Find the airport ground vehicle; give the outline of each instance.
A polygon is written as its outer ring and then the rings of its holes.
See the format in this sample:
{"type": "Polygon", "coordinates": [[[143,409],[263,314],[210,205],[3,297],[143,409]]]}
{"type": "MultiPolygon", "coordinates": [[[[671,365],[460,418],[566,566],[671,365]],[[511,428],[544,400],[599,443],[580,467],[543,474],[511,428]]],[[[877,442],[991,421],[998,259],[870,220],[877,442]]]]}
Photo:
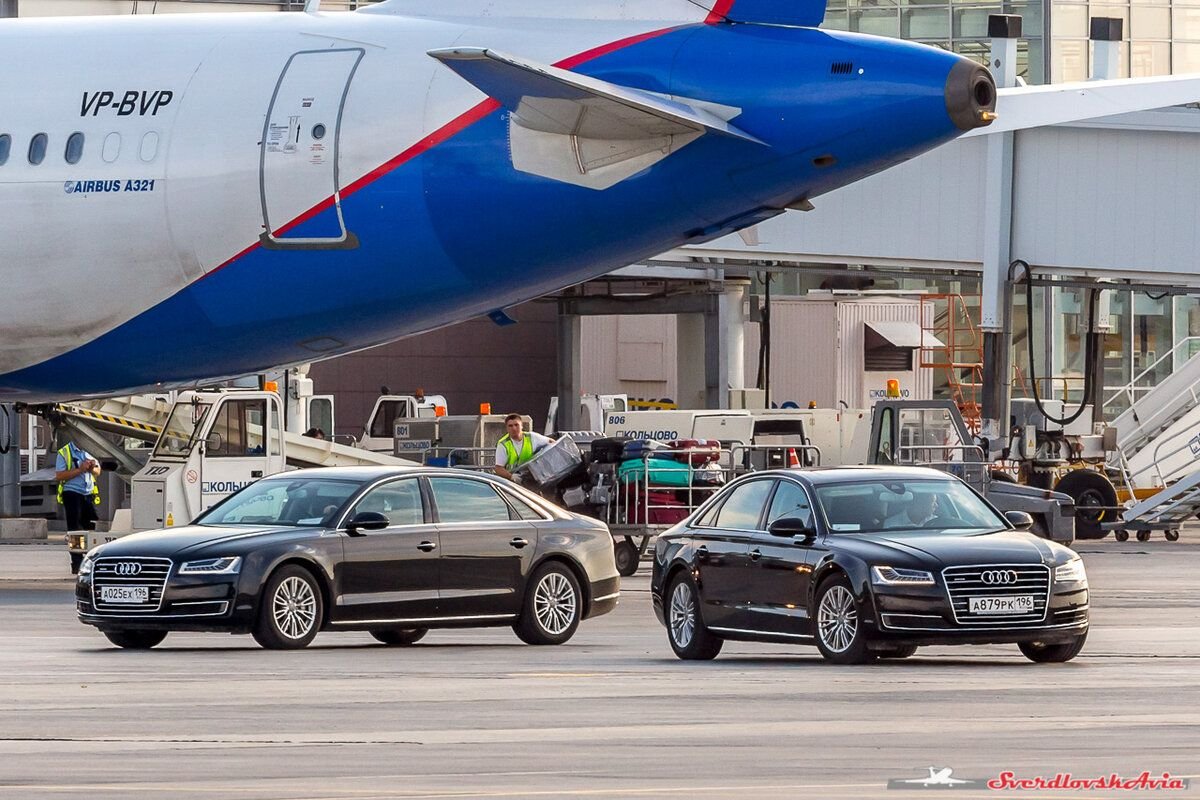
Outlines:
{"type": "Polygon", "coordinates": [[[417,419],[430,419],[436,417],[439,407],[444,415],[449,411],[445,397],[441,395],[428,395],[419,400],[415,395],[395,395],[385,394],[378,397],[364,426],[362,437],[356,443],[358,447],[376,452],[393,453],[396,424],[417,419]]]}
{"type": "Polygon", "coordinates": [[[422,468],[358,467],[298,471],[266,477],[223,501],[186,527],[138,533],[103,545],[85,557],[75,591],[80,621],[97,627],[118,647],[151,648],[173,630],[248,632],[267,649],[304,648],[320,630],[365,630],[387,645],[412,644],[431,628],[509,625],[529,644],[560,644],[571,638],[581,620],[615,608],[620,590],[610,534],[601,522],[571,514],[512,484],[478,473],[422,468]]]}
{"type": "Polygon", "coordinates": [[[920,645],[1014,642],[1034,662],[1067,662],[1081,651],[1088,631],[1088,586],[1082,560],[1069,549],[1023,531],[1033,522],[1025,512],[1000,512],[962,482],[937,470],[905,467],[844,467],[812,470],[772,470],[745,476],[716,494],[690,518],[657,538],[651,583],[654,608],[676,654],[682,659],[712,659],[727,639],[815,644],[828,661],[845,664],[911,656],[920,645]]]}
{"type": "Polygon", "coordinates": [[[102,407],[105,414],[83,407],[57,406],[50,413],[80,436],[88,436],[89,448],[105,447],[105,456],[115,461],[129,478],[132,490],[131,510],[117,513],[122,522],[100,531],[68,532],[67,541],[74,571],[87,550],[130,532],[185,524],[208,508],[257,479],[292,468],[320,466],[395,465],[410,463],[397,458],[306,436],[285,429],[285,419],[304,430],[308,418],[296,415],[300,402],[284,404],[279,392],[235,388],[181,392],[172,404],[145,396],[124,399],[119,408],[102,407]],[[154,441],[153,449],[139,458],[78,424],[85,419],[100,430],[154,441]]]}

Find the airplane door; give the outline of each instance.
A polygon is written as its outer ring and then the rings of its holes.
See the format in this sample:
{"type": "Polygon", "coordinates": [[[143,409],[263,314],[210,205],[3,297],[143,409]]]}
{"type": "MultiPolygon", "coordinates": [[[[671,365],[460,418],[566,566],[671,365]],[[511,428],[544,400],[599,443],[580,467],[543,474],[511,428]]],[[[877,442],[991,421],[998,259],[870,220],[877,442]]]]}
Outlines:
{"type": "Polygon", "coordinates": [[[262,136],[260,156],[260,190],[265,232],[259,237],[263,246],[273,249],[347,249],[357,247],[357,239],[346,227],[340,198],[339,152],[342,114],[349,85],[365,51],[360,48],[297,52],[290,57],[279,79],[269,107],[262,136]],[[315,208],[321,208],[321,213],[307,214],[315,208]]]}

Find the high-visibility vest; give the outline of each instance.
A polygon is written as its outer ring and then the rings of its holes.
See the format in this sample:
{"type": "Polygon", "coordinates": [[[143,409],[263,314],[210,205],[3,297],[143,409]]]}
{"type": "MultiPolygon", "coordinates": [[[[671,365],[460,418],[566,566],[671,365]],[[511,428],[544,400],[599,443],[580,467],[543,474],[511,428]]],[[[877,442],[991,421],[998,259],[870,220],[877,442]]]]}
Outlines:
{"type": "MultiPolygon", "coordinates": [[[[59,450],[58,454],[64,458],[65,464],[65,470],[69,471],[74,468],[70,445],[68,444],[59,450]]],[[[102,502],[96,482],[93,477],[93,486],[90,494],[95,505],[99,505],[102,502]]],[[[59,504],[63,504],[63,486],[65,482],[60,482],[57,488],[57,500],[59,504]]]]}
{"type": "Polygon", "coordinates": [[[534,456],[532,437],[528,435],[523,436],[522,441],[522,447],[519,454],[510,436],[506,434],[499,442],[505,448],[507,457],[505,467],[510,470],[530,461],[534,456]]]}

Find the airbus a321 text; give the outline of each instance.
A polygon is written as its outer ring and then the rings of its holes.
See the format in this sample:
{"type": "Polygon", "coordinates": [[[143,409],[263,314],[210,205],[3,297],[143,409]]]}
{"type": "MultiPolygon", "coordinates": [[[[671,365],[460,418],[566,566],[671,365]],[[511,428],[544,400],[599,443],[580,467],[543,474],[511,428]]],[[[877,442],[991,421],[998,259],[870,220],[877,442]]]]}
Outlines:
{"type": "MultiPolygon", "coordinates": [[[[347,353],[517,304],[670,249],[744,228],[989,124],[996,130],[1018,98],[998,93],[987,69],[958,55],[905,41],[820,30],[825,0],[391,0],[353,12],[246,13],[13,19],[0,23],[1,108],[0,136],[0,400],[33,402],[183,387],[347,353]]],[[[1105,95],[1105,114],[1138,107],[1124,84],[1089,89],[1105,95]]],[[[1038,107],[1061,116],[1061,106],[1043,92],[1038,107]]],[[[1047,121],[1035,113],[1013,115],[1024,126],[1047,121]]]]}

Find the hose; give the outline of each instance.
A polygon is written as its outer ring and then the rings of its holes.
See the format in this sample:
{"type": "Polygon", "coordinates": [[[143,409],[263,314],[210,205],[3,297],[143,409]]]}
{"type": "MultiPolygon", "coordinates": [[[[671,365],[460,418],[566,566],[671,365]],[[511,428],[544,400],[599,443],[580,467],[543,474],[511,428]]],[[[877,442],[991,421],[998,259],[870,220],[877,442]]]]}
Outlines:
{"type": "Polygon", "coordinates": [[[1026,334],[1032,395],[1037,409],[1045,419],[1061,426],[1069,425],[1082,416],[1088,405],[1088,399],[1092,397],[1095,377],[1093,366],[1099,336],[1093,330],[1099,293],[1096,289],[1090,290],[1090,294],[1085,351],[1083,398],[1079,407],[1073,414],[1065,418],[1057,418],[1050,414],[1044,406],[1039,392],[1034,353],[1033,275],[1030,265],[1025,261],[1018,259],[1010,263],[1009,274],[1011,280],[1013,268],[1020,265],[1025,272],[1027,329],[1026,334]]]}

